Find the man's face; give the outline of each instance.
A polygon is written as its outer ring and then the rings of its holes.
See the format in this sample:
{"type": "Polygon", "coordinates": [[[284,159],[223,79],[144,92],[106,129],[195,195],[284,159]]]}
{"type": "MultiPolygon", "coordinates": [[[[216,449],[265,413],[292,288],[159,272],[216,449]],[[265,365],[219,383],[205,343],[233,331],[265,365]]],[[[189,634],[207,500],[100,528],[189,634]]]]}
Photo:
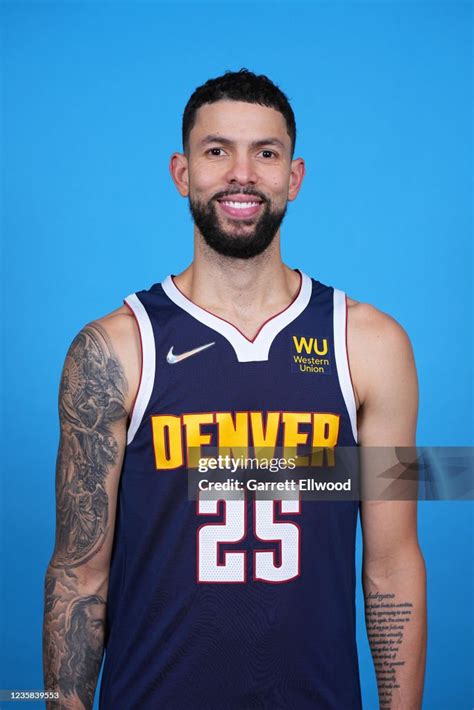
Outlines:
{"type": "Polygon", "coordinates": [[[203,105],[198,111],[195,124],[190,132],[187,169],[189,204],[194,221],[206,243],[217,252],[226,256],[248,259],[262,253],[274,239],[285,213],[288,200],[296,196],[291,194],[292,176],[291,143],[284,117],[275,109],[238,101],[223,100],[215,103],[203,105]]]}
{"type": "Polygon", "coordinates": [[[85,611],[86,618],[84,630],[87,636],[88,640],[89,651],[94,657],[101,656],[104,628],[103,609],[103,605],[95,604],[91,604],[85,611]]]}

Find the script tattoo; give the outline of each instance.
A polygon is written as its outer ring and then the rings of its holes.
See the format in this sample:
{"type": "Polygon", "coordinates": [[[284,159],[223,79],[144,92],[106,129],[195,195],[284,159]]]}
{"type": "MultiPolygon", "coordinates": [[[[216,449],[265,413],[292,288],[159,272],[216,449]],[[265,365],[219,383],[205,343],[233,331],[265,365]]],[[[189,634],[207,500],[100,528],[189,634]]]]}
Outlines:
{"type": "Polygon", "coordinates": [[[68,352],[62,375],[59,397],[59,410],[61,425],[61,437],[57,460],[56,483],[57,516],[55,550],[45,578],[45,604],[43,654],[46,690],[60,690],[61,701],[49,701],[47,708],[90,709],[92,703],[103,651],[106,602],[106,588],[103,581],[93,593],[86,593],[81,566],[85,567],[101,549],[108,530],[109,516],[106,479],[111,467],[119,461],[119,446],[112,425],[119,420],[126,420],[127,414],[124,404],[127,386],[122,368],[112,349],[108,336],[101,326],[95,323],[87,326],[77,335],[68,352]]]}
{"type": "Polygon", "coordinates": [[[395,594],[374,592],[370,592],[366,598],[366,615],[367,629],[377,678],[380,706],[380,710],[389,710],[392,705],[393,691],[399,688],[397,680],[397,669],[404,666],[405,662],[399,655],[399,650],[402,643],[405,627],[410,620],[413,608],[413,604],[407,601],[395,601],[395,594]]]}

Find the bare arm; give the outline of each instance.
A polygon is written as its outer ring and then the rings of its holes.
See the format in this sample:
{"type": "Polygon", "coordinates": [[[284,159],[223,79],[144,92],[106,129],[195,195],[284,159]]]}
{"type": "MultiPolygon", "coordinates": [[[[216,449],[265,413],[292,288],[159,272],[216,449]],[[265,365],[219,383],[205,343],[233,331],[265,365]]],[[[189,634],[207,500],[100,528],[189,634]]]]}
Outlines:
{"type": "MultiPolygon", "coordinates": [[[[416,496],[408,486],[408,500],[364,500],[360,506],[364,545],[363,564],[363,581],[367,630],[376,672],[381,710],[421,710],[422,704],[426,649],[426,577],[424,561],[418,544],[416,514],[417,509],[416,496]]],[[[358,304],[349,309],[348,343],[360,407],[358,415],[359,434],[361,447],[362,476],[372,482],[379,472],[395,464],[394,446],[414,446],[418,400],[417,378],[411,345],[404,331],[389,317],[364,304],[358,304]]]]}
{"type": "Polygon", "coordinates": [[[114,332],[105,321],[88,324],[77,336],[68,351],[62,375],[59,397],[59,410],[61,431],[56,470],[56,539],[54,552],[46,572],[43,638],[43,661],[46,690],[60,692],[60,702],[49,703],[48,707],[87,710],[91,707],[103,653],[109,568],[113,538],[117,492],[126,441],[127,416],[130,404],[130,389],[122,362],[116,355],[109,333],[114,332]]]}

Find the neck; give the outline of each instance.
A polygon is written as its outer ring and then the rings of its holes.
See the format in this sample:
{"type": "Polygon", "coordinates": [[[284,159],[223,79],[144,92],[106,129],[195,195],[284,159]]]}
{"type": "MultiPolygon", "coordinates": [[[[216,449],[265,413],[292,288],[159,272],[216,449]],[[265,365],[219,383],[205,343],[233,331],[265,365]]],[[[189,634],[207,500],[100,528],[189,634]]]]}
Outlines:
{"type": "Polygon", "coordinates": [[[199,233],[195,233],[195,253],[193,263],[175,279],[176,285],[191,301],[216,314],[227,315],[230,319],[234,315],[240,315],[254,313],[256,320],[286,307],[293,299],[298,291],[300,283],[300,275],[282,263],[280,252],[280,238],[279,231],[270,245],[262,254],[250,259],[239,259],[222,256],[211,249],[204,241],[199,233]]]}

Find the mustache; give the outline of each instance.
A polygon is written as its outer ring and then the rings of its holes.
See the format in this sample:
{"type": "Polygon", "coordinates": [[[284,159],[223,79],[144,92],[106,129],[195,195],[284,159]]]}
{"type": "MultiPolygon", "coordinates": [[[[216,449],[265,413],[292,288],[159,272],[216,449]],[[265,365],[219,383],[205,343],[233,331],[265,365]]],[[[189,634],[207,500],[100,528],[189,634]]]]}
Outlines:
{"type": "Polygon", "coordinates": [[[217,193],[213,196],[212,200],[217,200],[229,197],[231,197],[235,194],[252,196],[256,197],[263,202],[268,202],[267,197],[262,193],[258,191],[251,188],[237,188],[239,189],[228,190],[217,193]]]}

